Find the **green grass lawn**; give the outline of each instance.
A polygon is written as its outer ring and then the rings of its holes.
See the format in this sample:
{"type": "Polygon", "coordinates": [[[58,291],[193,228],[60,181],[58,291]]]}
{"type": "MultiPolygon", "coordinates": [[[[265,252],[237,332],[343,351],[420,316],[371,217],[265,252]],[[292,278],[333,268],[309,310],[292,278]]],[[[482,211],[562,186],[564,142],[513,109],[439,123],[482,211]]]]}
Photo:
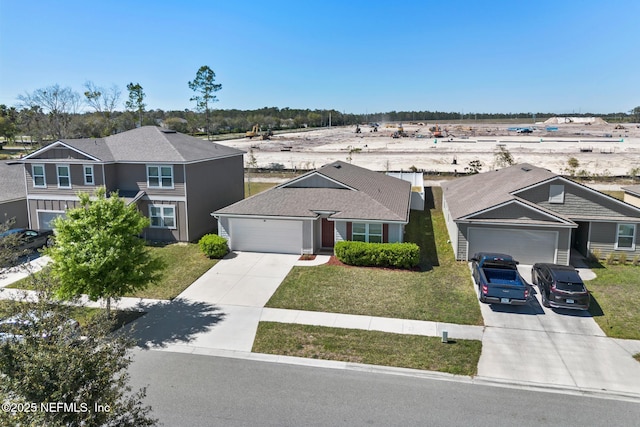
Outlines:
{"type": "Polygon", "coordinates": [[[270,182],[256,182],[252,181],[249,186],[249,183],[245,181],[245,198],[246,198],[264,191],[273,187],[278,184],[270,182]]]}
{"type": "Polygon", "coordinates": [[[429,337],[360,330],[267,322],[260,322],[252,351],[254,352],[320,359],[389,366],[446,372],[454,374],[472,376],[477,373],[477,366],[481,351],[481,342],[474,340],[458,340],[443,345],[439,337],[429,337]]]}
{"type": "MultiPolygon", "coordinates": [[[[148,246],[149,250],[152,251],[163,260],[166,266],[163,276],[159,282],[150,284],[146,289],[130,294],[124,295],[128,297],[134,297],[156,299],[173,299],[189,286],[198,278],[216,264],[217,260],[207,258],[200,250],[198,244],[188,243],[177,243],[161,246],[148,246]]],[[[28,289],[34,289],[28,277],[8,286],[9,288],[28,289]]]]}
{"type": "Polygon", "coordinates": [[[483,321],[466,263],[454,261],[452,248],[447,242],[448,236],[440,207],[436,205],[434,209],[423,211],[412,211],[409,225],[406,229],[405,240],[417,243],[421,248],[421,271],[414,271],[329,265],[310,267],[294,267],[267,304],[268,307],[342,313],[476,325],[482,325],[483,321]]]}
{"type": "Polygon", "coordinates": [[[587,288],[591,291],[593,299],[590,311],[599,325],[608,336],[618,338],[633,339],[640,340],[640,266],[624,265],[608,265],[602,268],[594,268],[597,278],[586,283],[587,288]]]}

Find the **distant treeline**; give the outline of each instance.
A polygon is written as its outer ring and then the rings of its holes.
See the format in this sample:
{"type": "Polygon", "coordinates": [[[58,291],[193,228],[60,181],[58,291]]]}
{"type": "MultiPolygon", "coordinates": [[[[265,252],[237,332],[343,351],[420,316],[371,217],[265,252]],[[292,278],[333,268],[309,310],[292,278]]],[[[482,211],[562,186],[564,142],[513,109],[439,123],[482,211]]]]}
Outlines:
{"type": "MultiPolygon", "coordinates": [[[[0,136],[5,141],[18,140],[22,142],[40,142],[62,138],[77,138],[100,137],[132,129],[139,125],[141,116],[143,125],[161,125],[180,132],[196,135],[206,133],[206,122],[205,113],[188,110],[166,111],[158,109],[140,112],[126,111],[76,113],[63,111],[51,112],[37,106],[19,109],[0,105],[0,136]]],[[[381,113],[357,114],[347,113],[334,110],[319,110],[267,107],[254,110],[214,110],[210,112],[211,134],[245,133],[257,124],[262,131],[269,129],[278,130],[379,123],[392,121],[405,123],[418,122],[453,121],[517,121],[524,122],[543,121],[548,118],[562,115],[553,113],[471,113],[428,111],[393,111],[381,113]]],[[[582,113],[571,113],[564,116],[581,117],[598,116],[609,122],[626,122],[636,120],[638,115],[620,112],[604,114],[582,113]]]]}

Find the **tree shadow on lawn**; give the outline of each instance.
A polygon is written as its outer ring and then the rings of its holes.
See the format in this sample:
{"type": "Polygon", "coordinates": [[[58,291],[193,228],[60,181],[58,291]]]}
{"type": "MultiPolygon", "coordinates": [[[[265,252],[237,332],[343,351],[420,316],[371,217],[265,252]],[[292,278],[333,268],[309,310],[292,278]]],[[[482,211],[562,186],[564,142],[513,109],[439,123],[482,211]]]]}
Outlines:
{"type": "Polygon", "coordinates": [[[128,326],[128,332],[136,341],[138,346],[144,349],[162,348],[170,344],[185,344],[191,342],[196,334],[208,331],[213,326],[222,321],[226,315],[217,306],[203,302],[194,302],[183,299],[175,299],[168,303],[146,304],[140,304],[138,308],[148,313],[128,326]]]}

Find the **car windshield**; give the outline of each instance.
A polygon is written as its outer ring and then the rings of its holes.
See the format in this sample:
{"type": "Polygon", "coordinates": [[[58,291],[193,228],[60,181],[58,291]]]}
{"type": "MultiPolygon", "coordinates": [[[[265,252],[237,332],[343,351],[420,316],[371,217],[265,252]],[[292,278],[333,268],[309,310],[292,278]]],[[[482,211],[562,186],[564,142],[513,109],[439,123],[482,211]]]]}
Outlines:
{"type": "Polygon", "coordinates": [[[586,292],[586,290],[583,284],[582,283],[566,282],[562,282],[558,281],[557,284],[556,288],[563,291],[574,292],[586,292]]]}

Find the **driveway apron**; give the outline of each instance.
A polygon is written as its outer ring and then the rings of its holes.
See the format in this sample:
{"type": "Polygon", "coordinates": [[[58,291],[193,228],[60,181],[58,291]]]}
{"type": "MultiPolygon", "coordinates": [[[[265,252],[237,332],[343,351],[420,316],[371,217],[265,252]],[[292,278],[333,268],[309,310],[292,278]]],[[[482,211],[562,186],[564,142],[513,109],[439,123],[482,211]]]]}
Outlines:
{"type": "MultiPolygon", "coordinates": [[[[478,367],[478,376],[500,380],[573,387],[588,390],[608,390],[621,392],[640,393],[640,364],[632,358],[632,352],[614,340],[607,337],[588,312],[543,307],[536,286],[532,290],[534,296],[527,305],[518,307],[512,306],[480,304],[485,324],[482,352],[478,367]]],[[[520,266],[521,275],[530,284],[530,266],[520,266]]]]}
{"type": "Polygon", "coordinates": [[[234,252],[221,260],[170,303],[163,307],[151,308],[146,316],[140,319],[136,328],[141,346],[159,350],[191,352],[204,348],[250,352],[252,347],[263,307],[298,260],[299,255],[241,252],[234,252]],[[173,310],[178,310],[192,322],[192,327],[185,329],[178,318],[168,313],[173,310]]]}

